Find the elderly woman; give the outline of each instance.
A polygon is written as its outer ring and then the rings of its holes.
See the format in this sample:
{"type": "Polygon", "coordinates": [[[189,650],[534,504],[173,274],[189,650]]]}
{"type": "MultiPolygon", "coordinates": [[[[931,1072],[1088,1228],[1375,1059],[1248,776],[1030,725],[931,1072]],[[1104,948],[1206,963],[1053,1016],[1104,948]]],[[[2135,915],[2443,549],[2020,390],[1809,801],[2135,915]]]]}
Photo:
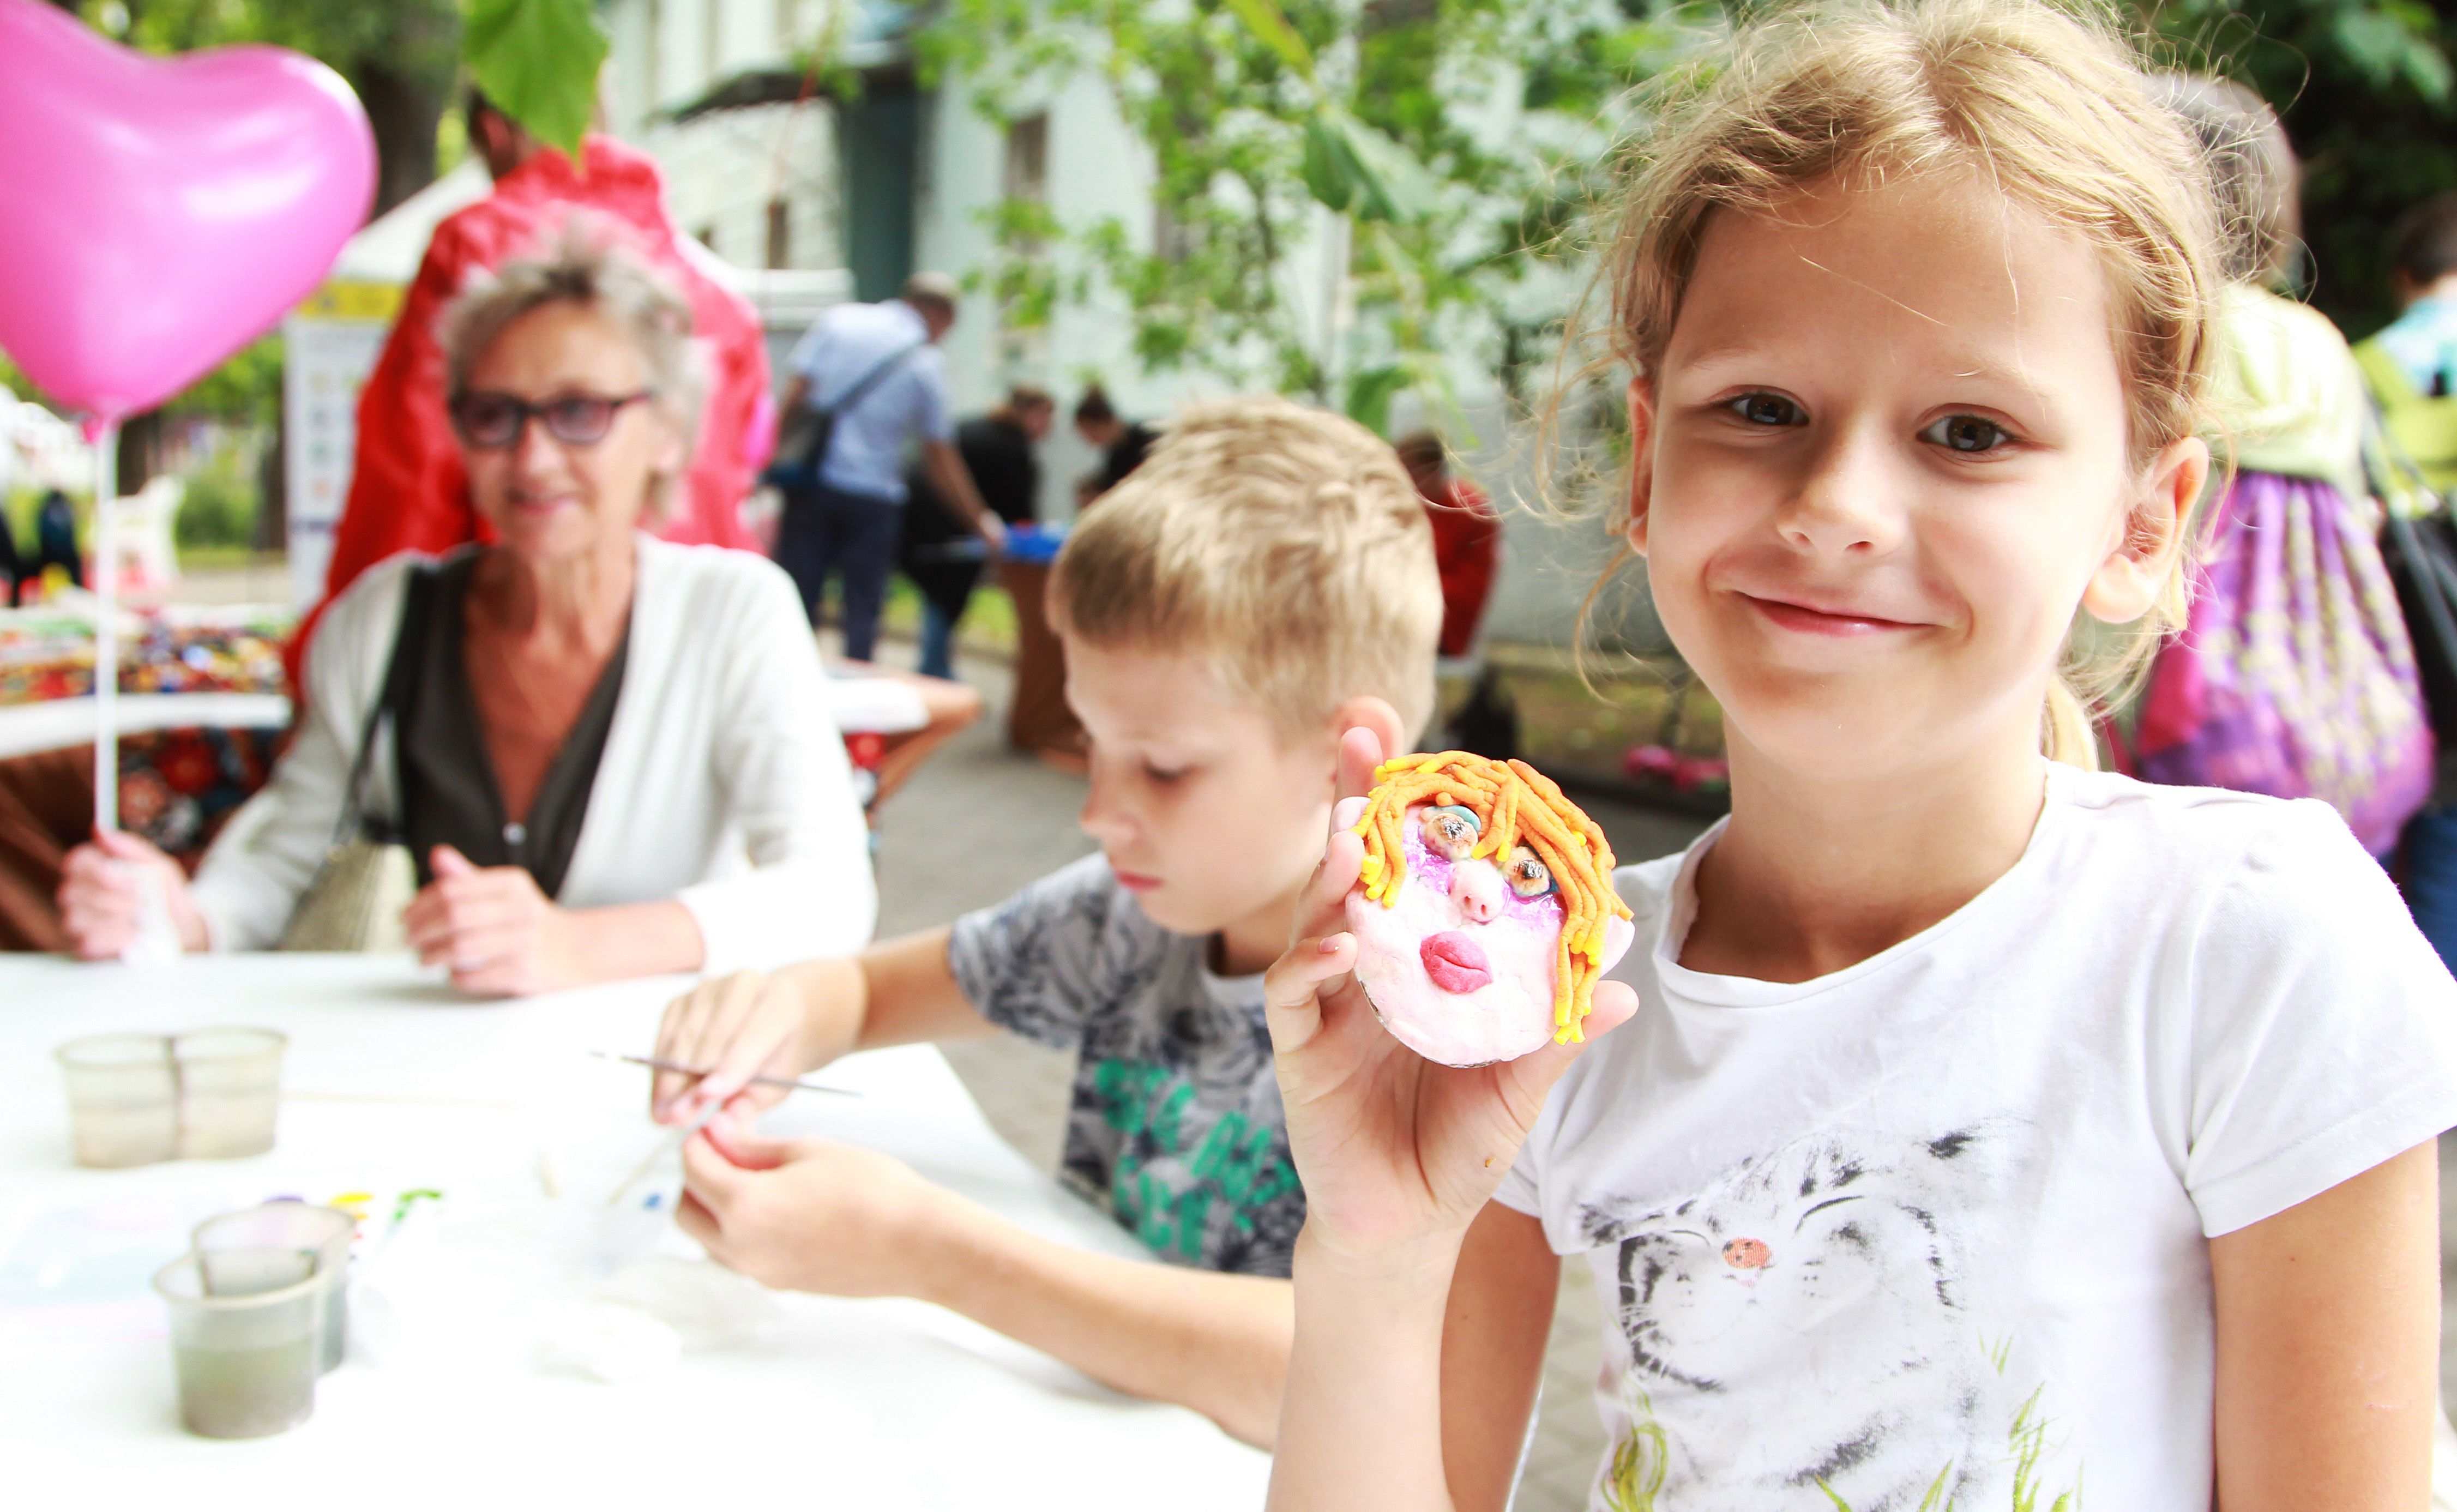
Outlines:
{"type": "Polygon", "coordinates": [[[544,256],[509,264],[462,297],[443,321],[450,407],[477,510],[494,540],[439,560],[403,553],[368,571],[331,608],[309,647],[303,726],[269,785],[229,824],[190,884],[172,860],[133,837],[111,835],[70,857],[60,893],[65,927],[80,955],[116,955],[137,931],[144,872],[157,878],[187,950],[262,948],[278,942],[331,844],[363,738],[373,738],[363,808],[395,826],[417,860],[421,888],[403,919],[418,954],[471,992],[519,995],[653,973],[734,966],[861,946],[876,914],[866,839],[840,738],[825,714],[822,669],[792,582],[763,557],[660,542],[635,528],[684,475],[698,417],[687,303],[636,256],[577,223],[544,256]]]}

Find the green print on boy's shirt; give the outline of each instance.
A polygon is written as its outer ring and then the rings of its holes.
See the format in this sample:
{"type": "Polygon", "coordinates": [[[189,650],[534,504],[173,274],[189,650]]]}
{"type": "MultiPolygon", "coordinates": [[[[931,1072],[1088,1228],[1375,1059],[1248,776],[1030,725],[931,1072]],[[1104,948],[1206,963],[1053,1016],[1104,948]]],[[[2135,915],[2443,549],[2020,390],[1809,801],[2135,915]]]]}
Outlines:
{"type": "Polygon", "coordinates": [[[1120,1222],[1154,1252],[1187,1264],[1202,1264],[1224,1247],[1213,1242],[1214,1228],[1225,1229],[1222,1239],[1250,1243],[1257,1231],[1257,1215],[1299,1187],[1281,1129],[1257,1124],[1239,1108],[1226,1109],[1205,1127],[1188,1125],[1187,1113],[1198,1101],[1193,1082],[1158,1065],[1111,1060],[1088,1066],[1088,1083],[1100,1099],[1102,1118],[1123,1140],[1110,1174],[1109,1203],[1120,1222]]]}
{"type": "Polygon", "coordinates": [[[947,962],[966,998],[989,1022],[1077,1057],[1060,1172],[1074,1189],[1103,1206],[1160,1259],[1227,1274],[1287,1277],[1306,1203],[1289,1151],[1258,976],[1224,978],[1207,969],[1208,942],[1160,929],[1095,855],[1035,882],[1002,904],[963,917],[952,928],[947,962]]]}

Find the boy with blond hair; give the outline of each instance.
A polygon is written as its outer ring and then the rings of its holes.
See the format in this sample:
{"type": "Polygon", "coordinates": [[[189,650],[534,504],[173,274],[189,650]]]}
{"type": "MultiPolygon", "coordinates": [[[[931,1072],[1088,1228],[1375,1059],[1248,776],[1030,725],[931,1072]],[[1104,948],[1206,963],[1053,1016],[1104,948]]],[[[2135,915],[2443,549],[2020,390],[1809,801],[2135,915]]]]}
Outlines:
{"type": "Polygon", "coordinates": [[[1245,1440],[1268,1445],[1275,1429],[1293,1320],[1288,1274],[1305,1203],[1289,1152],[1263,1011],[1261,970],[1281,953],[1330,823],[1341,732],[1362,725],[1398,751],[1430,718],[1442,600],[1424,512],[1391,447],[1355,424],[1278,399],[1238,399],[1187,408],[1146,463],[1078,524],[1052,573],[1051,618],[1066,646],[1069,700],[1089,735],[1089,789],[1080,821],[1102,848],[993,907],[862,953],[707,984],[668,1007],[656,1054],[710,1074],[659,1076],[656,1117],[682,1125],[714,1105],[726,1111],[685,1147],[687,1195],[680,1221],[720,1260],[774,1287],[932,1299],[1057,1357],[1120,1390],[1195,1407],[1245,1440]],[[877,1153],[818,1142],[765,1143],[749,1134],[746,1116],[777,1098],[752,1075],[797,1076],[857,1048],[989,1034],[1002,1029],[1078,1053],[1063,1173],[1167,1265],[1085,1253],[1031,1235],[877,1153]]]}

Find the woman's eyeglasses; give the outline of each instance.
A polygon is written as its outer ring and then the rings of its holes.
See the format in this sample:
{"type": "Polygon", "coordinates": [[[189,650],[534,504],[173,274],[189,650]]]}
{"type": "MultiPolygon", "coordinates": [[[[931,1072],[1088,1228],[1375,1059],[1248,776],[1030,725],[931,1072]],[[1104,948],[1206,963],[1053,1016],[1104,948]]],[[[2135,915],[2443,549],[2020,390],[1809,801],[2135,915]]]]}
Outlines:
{"type": "Polygon", "coordinates": [[[611,397],[576,393],[556,395],[533,404],[515,395],[484,391],[465,392],[454,398],[447,408],[455,427],[466,446],[481,449],[505,449],[517,445],[532,417],[543,420],[548,433],[561,444],[590,446],[604,439],[623,406],[654,397],[651,389],[627,395],[611,397]]]}

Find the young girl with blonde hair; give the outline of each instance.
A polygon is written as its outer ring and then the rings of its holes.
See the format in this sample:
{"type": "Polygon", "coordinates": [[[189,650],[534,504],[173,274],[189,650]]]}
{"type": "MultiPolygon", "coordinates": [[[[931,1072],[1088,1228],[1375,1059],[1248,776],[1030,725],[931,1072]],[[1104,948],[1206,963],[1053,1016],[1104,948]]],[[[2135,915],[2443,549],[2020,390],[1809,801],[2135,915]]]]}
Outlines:
{"type": "MultiPolygon", "coordinates": [[[[1686,853],[1617,873],[1638,943],[1594,996],[1587,1040],[1475,1071],[1428,1065],[1383,1034],[1353,981],[1340,901],[1358,880],[1361,841],[1337,830],[1267,993],[1292,1147],[1311,1208],[1295,1259],[1297,1325],[1273,1477],[1277,1508],[1500,1508],[1525,1440],[1563,1254],[1586,1258],[1607,1320],[1599,1400],[1612,1441],[1590,1504],[1613,1512],[2048,1508],[2419,1509],[2426,1500],[2438,1303],[2435,1135],[2457,1121],[2457,990],[2338,816],[2320,804],[2144,785],[2096,771],[2089,715],[2178,620],[2193,507],[2209,471],[2201,411],[2220,273],[2207,181],[2189,132],[2151,96],[2132,48],[2104,17],[2034,0],[1866,0],[1796,9],[1748,28],[1662,110],[1638,162],[1609,276],[1634,440],[1626,530],[1665,627],[1726,711],[1733,813],[1686,853]]],[[[1359,732],[1343,752],[1352,794],[1382,754],[1359,732]]]]}

